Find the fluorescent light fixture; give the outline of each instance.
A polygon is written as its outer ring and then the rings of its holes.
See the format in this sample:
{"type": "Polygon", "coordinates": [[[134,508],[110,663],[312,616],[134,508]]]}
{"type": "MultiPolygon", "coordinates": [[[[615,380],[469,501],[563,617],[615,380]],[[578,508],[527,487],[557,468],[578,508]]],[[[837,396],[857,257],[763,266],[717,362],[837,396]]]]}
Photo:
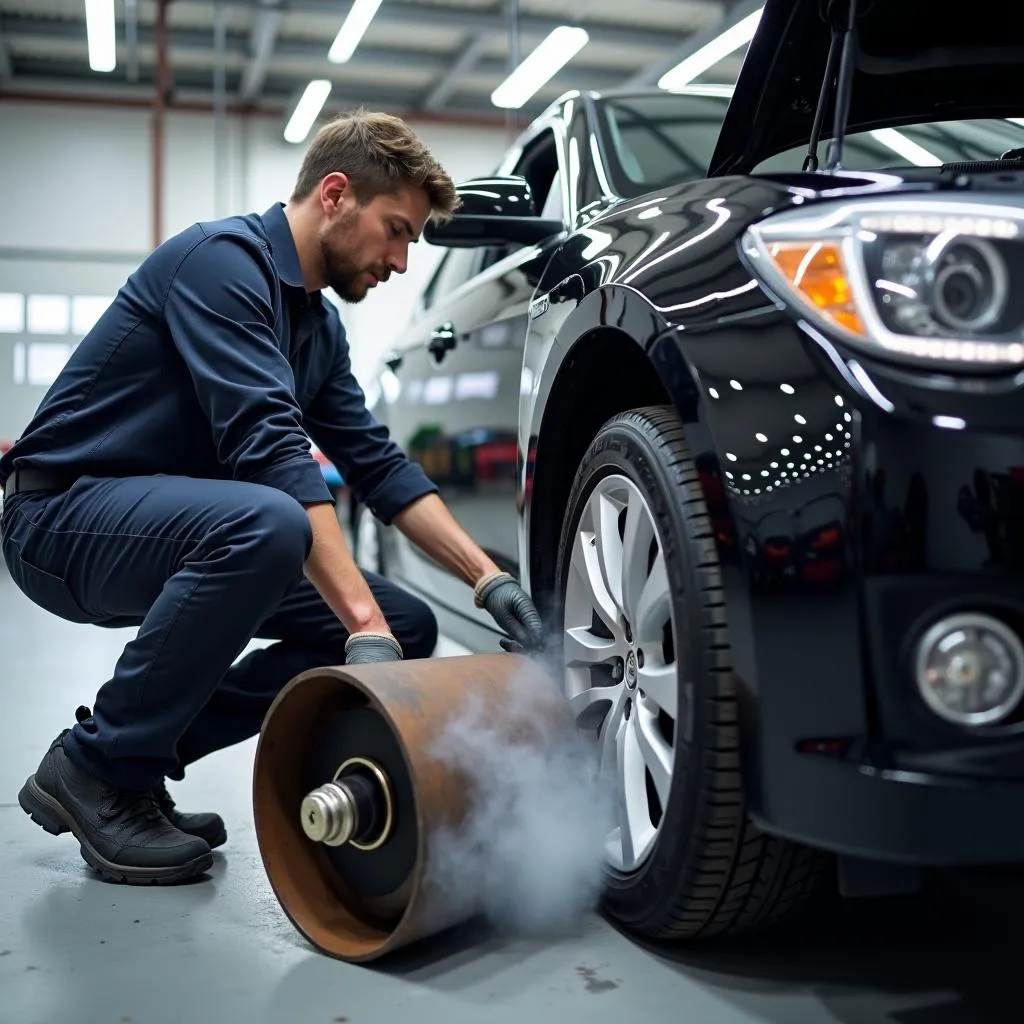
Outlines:
{"type": "Polygon", "coordinates": [[[942,165],[942,160],[923,147],[913,141],[901,132],[891,128],[884,128],[871,131],[872,137],[895,153],[917,166],[938,166],[942,165]]]}
{"type": "Polygon", "coordinates": [[[304,141],[322,109],[331,91],[331,83],[327,80],[312,80],[307,85],[284,129],[284,137],[287,142],[296,144],[304,141]]]}
{"type": "Polygon", "coordinates": [[[734,93],[734,85],[728,84],[690,84],[677,90],[672,90],[683,92],[687,95],[720,97],[727,98],[731,98],[734,93]]]}
{"type": "Polygon", "coordinates": [[[491,94],[491,101],[496,106],[508,109],[519,109],[580,51],[589,42],[589,35],[584,29],[570,26],[558,26],[548,35],[491,94]]]}
{"type": "Polygon", "coordinates": [[[92,70],[98,72],[112,72],[116,66],[116,41],[114,0],[85,0],[85,7],[89,64],[92,70]]]}
{"type": "Polygon", "coordinates": [[[381,4],[381,0],[354,0],[345,19],[328,53],[328,60],[334,63],[343,63],[348,61],[355,51],[369,25],[381,4]]]}
{"type": "Polygon", "coordinates": [[[750,41],[754,36],[763,11],[763,6],[726,30],[664,74],[658,81],[659,87],[666,90],[672,90],[684,87],[727,56],[750,41]]]}

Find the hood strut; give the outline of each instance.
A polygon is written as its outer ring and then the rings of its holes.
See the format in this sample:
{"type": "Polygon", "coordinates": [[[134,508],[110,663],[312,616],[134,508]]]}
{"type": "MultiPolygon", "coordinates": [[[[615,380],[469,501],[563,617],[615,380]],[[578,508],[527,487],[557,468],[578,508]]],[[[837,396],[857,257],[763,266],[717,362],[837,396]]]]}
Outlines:
{"type": "Polygon", "coordinates": [[[803,165],[804,171],[816,171],[819,167],[817,151],[825,115],[836,77],[836,63],[840,63],[838,78],[835,82],[835,106],[832,139],[829,146],[826,171],[841,168],[843,146],[850,106],[857,43],[856,20],[858,16],[858,0],[832,0],[828,0],[828,8],[825,16],[832,24],[832,34],[827,61],[811,133],[808,152],[803,165]]]}

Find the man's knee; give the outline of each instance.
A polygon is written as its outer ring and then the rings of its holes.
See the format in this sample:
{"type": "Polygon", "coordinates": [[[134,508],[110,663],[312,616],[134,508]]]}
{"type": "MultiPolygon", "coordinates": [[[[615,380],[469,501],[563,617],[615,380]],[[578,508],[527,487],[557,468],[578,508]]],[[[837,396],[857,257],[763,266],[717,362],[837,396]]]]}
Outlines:
{"type": "Polygon", "coordinates": [[[251,545],[254,555],[268,572],[296,577],[300,576],[312,545],[312,529],[307,513],[301,504],[285,493],[268,487],[260,487],[254,500],[236,524],[236,534],[245,547],[251,545]]]}
{"type": "Polygon", "coordinates": [[[438,638],[438,624],[435,614],[427,603],[412,595],[404,594],[403,606],[400,618],[392,627],[403,650],[404,659],[411,660],[430,657],[436,646],[438,638]]]}

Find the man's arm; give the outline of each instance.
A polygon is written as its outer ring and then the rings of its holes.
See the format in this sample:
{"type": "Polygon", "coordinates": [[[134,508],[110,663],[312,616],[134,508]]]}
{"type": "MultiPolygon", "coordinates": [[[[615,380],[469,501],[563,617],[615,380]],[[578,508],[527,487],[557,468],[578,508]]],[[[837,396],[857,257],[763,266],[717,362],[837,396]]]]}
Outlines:
{"type": "Polygon", "coordinates": [[[410,461],[390,437],[389,430],[368,410],[364,393],[352,371],[348,345],[344,330],[333,315],[329,325],[335,350],[332,369],[305,413],[304,420],[311,435],[324,453],[337,467],[345,482],[379,521],[389,526],[397,513],[425,495],[436,493],[437,488],[419,465],[410,461]]]}
{"type": "Polygon", "coordinates": [[[498,567],[461,527],[438,496],[432,493],[415,501],[394,517],[394,525],[415,544],[428,555],[472,587],[485,577],[498,573],[498,567]]]}
{"type": "Polygon", "coordinates": [[[383,615],[352,559],[334,513],[333,500],[311,448],[294,395],[292,368],[281,351],[273,328],[278,314],[274,307],[273,265],[258,243],[241,235],[207,237],[192,248],[179,264],[163,304],[171,338],[190,372],[200,406],[209,419],[217,455],[237,479],[274,487],[290,495],[308,511],[314,539],[304,572],[350,633],[388,631],[383,615]]]}
{"type": "Polygon", "coordinates": [[[306,507],[313,532],[313,543],[305,568],[305,575],[314,586],[350,633],[390,633],[390,629],[370,589],[354,561],[341,531],[333,504],[319,504],[306,507]]]}
{"type": "Polygon", "coordinates": [[[347,342],[340,324],[335,326],[337,351],[334,369],[304,417],[322,450],[338,467],[346,481],[378,520],[389,526],[393,521],[415,544],[474,588],[477,605],[487,610],[502,629],[525,647],[538,648],[543,641],[541,620],[529,596],[510,575],[499,572],[497,566],[461,528],[436,494],[437,489],[418,465],[410,461],[367,408],[363,393],[351,371],[347,342]]]}
{"type": "Polygon", "coordinates": [[[496,622],[522,648],[537,650],[545,646],[542,620],[530,597],[510,574],[501,571],[485,552],[466,534],[437,495],[431,494],[418,499],[394,516],[394,523],[410,540],[438,562],[473,587],[477,606],[486,610],[496,622]]]}

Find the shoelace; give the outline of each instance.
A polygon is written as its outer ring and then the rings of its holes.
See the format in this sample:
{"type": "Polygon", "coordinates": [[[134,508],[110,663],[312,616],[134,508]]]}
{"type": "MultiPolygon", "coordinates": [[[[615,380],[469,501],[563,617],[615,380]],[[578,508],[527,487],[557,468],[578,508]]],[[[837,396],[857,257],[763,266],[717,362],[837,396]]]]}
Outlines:
{"type": "Polygon", "coordinates": [[[164,815],[169,818],[174,811],[176,806],[174,801],[167,790],[165,783],[162,783],[152,791],[156,802],[164,815]]]}
{"type": "MultiPolygon", "coordinates": [[[[159,823],[173,811],[175,804],[167,791],[165,783],[161,783],[159,787],[150,791],[125,791],[116,795],[107,805],[104,816],[110,818],[120,817],[126,825],[138,821],[142,823],[159,823]]],[[[76,721],[80,724],[93,717],[91,709],[86,706],[80,706],[75,710],[76,721]]]]}

